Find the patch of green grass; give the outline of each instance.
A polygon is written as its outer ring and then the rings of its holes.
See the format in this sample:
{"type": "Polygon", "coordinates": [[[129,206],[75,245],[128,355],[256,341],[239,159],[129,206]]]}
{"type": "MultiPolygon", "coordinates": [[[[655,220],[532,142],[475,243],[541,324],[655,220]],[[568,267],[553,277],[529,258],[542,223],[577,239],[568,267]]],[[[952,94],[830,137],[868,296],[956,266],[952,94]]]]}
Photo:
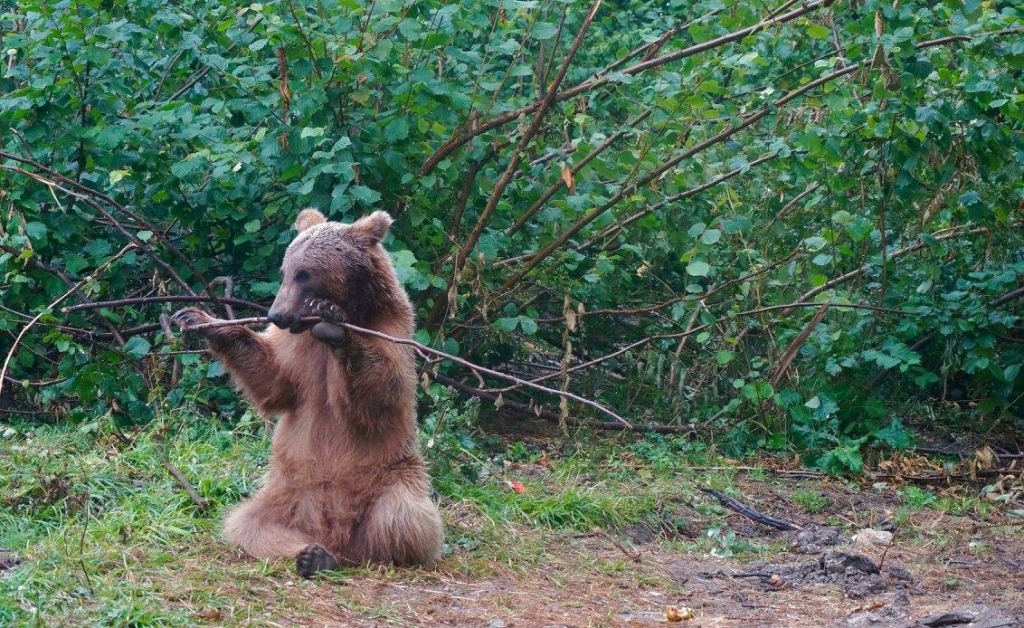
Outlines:
{"type": "Polygon", "coordinates": [[[468,500],[474,502],[488,518],[500,523],[518,523],[554,529],[584,530],[615,527],[638,521],[656,507],[656,501],[652,496],[638,494],[623,487],[621,493],[608,485],[587,484],[578,478],[559,477],[541,482],[525,482],[526,492],[517,493],[503,481],[493,479],[480,484],[450,477],[435,479],[435,485],[442,494],[455,501],[468,500]]]}
{"type": "MultiPolygon", "coordinates": [[[[24,564],[0,576],[0,625],[122,625],[171,626],[195,623],[194,614],[210,608],[225,613],[236,607],[234,597],[211,583],[233,580],[223,565],[232,552],[216,539],[221,507],[236,502],[259,473],[257,465],[267,444],[254,447],[251,437],[235,435],[212,424],[192,425],[180,434],[167,436],[163,447],[152,437],[159,425],[133,435],[125,443],[111,434],[81,432],[73,426],[26,428],[6,439],[0,461],[0,545],[18,553],[24,564]],[[202,513],[164,468],[160,451],[165,450],[168,461],[193,480],[196,491],[215,506],[202,513]]],[[[251,570],[251,564],[238,564],[237,569],[251,570]]]]}
{"type": "Polygon", "coordinates": [[[790,496],[791,501],[802,508],[807,512],[812,514],[824,511],[829,505],[829,500],[821,491],[806,489],[796,489],[790,496]]]}
{"type": "Polygon", "coordinates": [[[919,510],[932,505],[936,502],[936,495],[931,491],[914,486],[907,486],[900,490],[900,494],[906,507],[913,510],[919,510]]]}

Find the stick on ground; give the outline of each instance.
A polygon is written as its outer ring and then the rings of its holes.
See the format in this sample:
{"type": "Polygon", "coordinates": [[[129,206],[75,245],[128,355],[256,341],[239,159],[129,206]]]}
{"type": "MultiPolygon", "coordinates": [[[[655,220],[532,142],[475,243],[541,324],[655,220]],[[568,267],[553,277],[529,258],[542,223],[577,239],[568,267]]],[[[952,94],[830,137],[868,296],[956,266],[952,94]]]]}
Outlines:
{"type": "Polygon", "coordinates": [[[801,530],[800,526],[790,521],[771,517],[763,514],[741,503],[719,491],[707,488],[700,488],[701,491],[713,496],[725,507],[746,517],[756,522],[764,524],[779,530],[787,531],[792,530],[801,530]]]}

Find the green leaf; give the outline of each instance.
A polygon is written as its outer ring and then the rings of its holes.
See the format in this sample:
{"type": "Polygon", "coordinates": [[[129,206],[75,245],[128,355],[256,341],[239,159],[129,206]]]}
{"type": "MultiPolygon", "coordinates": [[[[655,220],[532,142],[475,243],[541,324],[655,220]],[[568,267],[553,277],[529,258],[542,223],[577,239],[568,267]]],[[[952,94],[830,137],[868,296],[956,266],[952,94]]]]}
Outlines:
{"type": "Polygon", "coordinates": [[[710,265],[706,262],[702,260],[691,260],[687,266],[686,270],[689,275],[702,277],[707,276],[710,271],[710,265]]]}
{"type": "Polygon", "coordinates": [[[830,38],[830,30],[826,27],[821,25],[813,24],[807,27],[806,31],[808,36],[814,39],[824,40],[830,38]]]}
{"type": "Polygon", "coordinates": [[[721,231],[717,229],[709,229],[703,233],[701,237],[701,241],[705,244],[711,245],[716,243],[720,241],[721,237],[721,231]]]}
{"type": "Polygon", "coordinates": [[[384,134],[385,140],[389,142],[395,142],[403,140],[407,138],[409,134],[409,125],[407,117],[398,117],[393,120],[385,127],[384,134]]]}
{"type": "Polygon", "coordinates": [[[127,340],[123,348],[124,352],[132,358],[136,360],[143,358],[150,352],[151,346],[150,342],[145,338],[141,336],[133,336],[127,340]]]}
{"type": "Polygon", "coordinates": [[[522,330],[525,334],[530,335],[535,334],[538,329],[538,325],[534,319],[524,316],[519,316],[519,323],[522,330]]]}
{"type": "Polygon", "coordinates": [[[533,27],[531,34],[534,39],[541,40],[548,40],[553,38],[557,33],[557,26],[554,24],[546,22],[537,22],[533,27]]]}
{"type": "Polygon", "coordinates": [[[45,224],[38,222],[29,222],[25,224],[25,232],[28,237],[33,240],[42,240],[46,235],[48,230],[45,224]]]}
{"type": "Polygon", "coordinates": [[[504,318],[499,318],[494,321],[493,325],[498,329],[505,332],[511,332],[515,330],[519,322],[519,317],[502,317],[504,318]]]}
{"type": "Polygon", "coordinates": [[[880,441],[896,449],[906,449],[911,446],[910,435],[899,418],[894,418],[888,427],[877,431],[874,436],[880,441]]]}

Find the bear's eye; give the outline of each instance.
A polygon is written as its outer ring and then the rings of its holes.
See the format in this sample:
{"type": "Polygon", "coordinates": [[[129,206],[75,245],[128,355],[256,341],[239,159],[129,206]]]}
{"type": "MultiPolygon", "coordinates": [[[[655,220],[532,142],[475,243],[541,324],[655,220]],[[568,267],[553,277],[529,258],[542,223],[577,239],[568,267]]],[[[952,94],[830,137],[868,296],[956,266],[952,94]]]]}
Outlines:
{"type": "Polygon", "coordinates": [[[295,275],[295,281],[299,283],[303,283],[309,280],[309,273],[304,270],[299,270],[295,275]]]}

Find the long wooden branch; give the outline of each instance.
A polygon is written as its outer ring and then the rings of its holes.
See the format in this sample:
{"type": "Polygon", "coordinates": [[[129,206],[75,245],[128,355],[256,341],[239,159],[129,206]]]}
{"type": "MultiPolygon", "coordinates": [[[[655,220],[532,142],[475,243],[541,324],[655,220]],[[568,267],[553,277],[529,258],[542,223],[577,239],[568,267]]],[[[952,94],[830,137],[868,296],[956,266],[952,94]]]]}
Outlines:
{"type": "MultiPolygon", "coordinates": [[[[695,145],[638,178],[636,182],[625,186],[607,201],[587,212],[545,247],[527,259],[523,266],[509,276],[500,289],[504,291],[511,289],[527,274],[564,245],[567,241],[592,222],[626,198],[689,158],[716,144],[721,143],[756,123],[809,92],[837,79],[851,74],[870,64],[869,58],[844,67],[811,81],[791,91],[769,104],[744,116],[739,122],[724,129],[717,134],[695,145]]],[[[947,39],[920,42],[914,46],[919,49],[948,44],[947,39]]],[[[973,35],[972,40],[984,37],[1007,34],[1007,30],[973,35]]]]}
{"type": "Polygon", "coordinates": [[[242,299],[230,297],[214,297],[202,295],[162,295],[164,296],[130,298],[107,301],[101,301],[84,303],[61,308],[61,313],[68,313],[85,310],[162,303],[201,303],[208,302],[245,307],[264,312],[268,310],[268,307],[260,304],[242,299]]]}
{"type": "MultiPolygon", "coordinates": [[[[625,126],[609,137],[578,162],[572,166],[570,172],[574,178],[585,166],[602,153],[631,129],[647,118],[653,112],[653,108],[647,108],[633,118],[626,122],[625,126]]],[[[549,187],[506,231],[507,236],[513,235],[529,221],[566,183],[560,178],[557,182],[549,187]]]]}
{"type": "MultiPolygon", "coordinates": [[[[364,335],[375,337],[397,344],[411,346],[422,356],[429,355],[447,360],[469,369],[478,374],[484,374],[511,382],[518,387],[528,388],[572,400],[595,409],[611,417],[626,429],[635,429],[631,423],[613,411],[598,403],[575,394],[550,388],[498,371],[477,365],[464,359],[430,347],[411,339],[394,337],[375,330],[368,329],[348,323],[339,323],[342,327],[349,331],[364,335]]],[[[209,328],[239,325],[260,324],[270,322],[264,317],[253,317],[242,319],[205,323],[189,327],[185,331],[209,328]]],[[[322,320],[318,317],[303,317],[302,323],[315,323],[322,320]]]]}
{"type": "MultiPolygon", "coordinates": [[[[519,414],[538,417],[558,424],[561,420],[561,414],[538,406],[531,406],[502,398],[503,393],[496,389],[487,389],[474,387],[442,374],[435,373],[431,376],[441,384],[452,388],[462,393],[493,402],[502,397],[500,409],[513,411],[519,414]]],[[[688,434],[694,431],[693,427],[689,426],[658,424],[638,424],[634,423],[628,426],[616,421],[602,421],[570,417],[568,421],[573,424],[598,429],[616,431],[651,432],[662,434],[688,434]]]]}
{"type": "Polygon", "coordinates": [[[575,248],[582,251],[589,248],[597,242],[614,236],[634,222],[667,206],[698,194],[742,174],[755,167],[778,157],[778,152],[772,152],[757,158],[743,166],[713,178],[707,182],[668,197],[657,203],[640,210],[629,216],[608,226],[595,236],[575,248]]]}
{"type": "Polygon", "coordinates": [[[102,204],[105,203],[151,232],[155,238],[188,268],[198,280],[208,287],[209,283],[202,272],[197,269],[190,259],[171,243],[161,231],[136,212],[131,211],[108,195],[98,191],[67,177],[39,162],[0,150],[0,159],[9,159],[29,166],[46,174],[47,176],[15,166],[0,163],[0,168],[23,175],[45,185],[52,191],[56,190],[83,201],[94,208],[118,231],[141,251],[145,253],[187,291],[194,295],[190,285],[180,276],[174,268],[160,257],[147,243],[142,241],[119,221],[112,216],[102,204]]]}

